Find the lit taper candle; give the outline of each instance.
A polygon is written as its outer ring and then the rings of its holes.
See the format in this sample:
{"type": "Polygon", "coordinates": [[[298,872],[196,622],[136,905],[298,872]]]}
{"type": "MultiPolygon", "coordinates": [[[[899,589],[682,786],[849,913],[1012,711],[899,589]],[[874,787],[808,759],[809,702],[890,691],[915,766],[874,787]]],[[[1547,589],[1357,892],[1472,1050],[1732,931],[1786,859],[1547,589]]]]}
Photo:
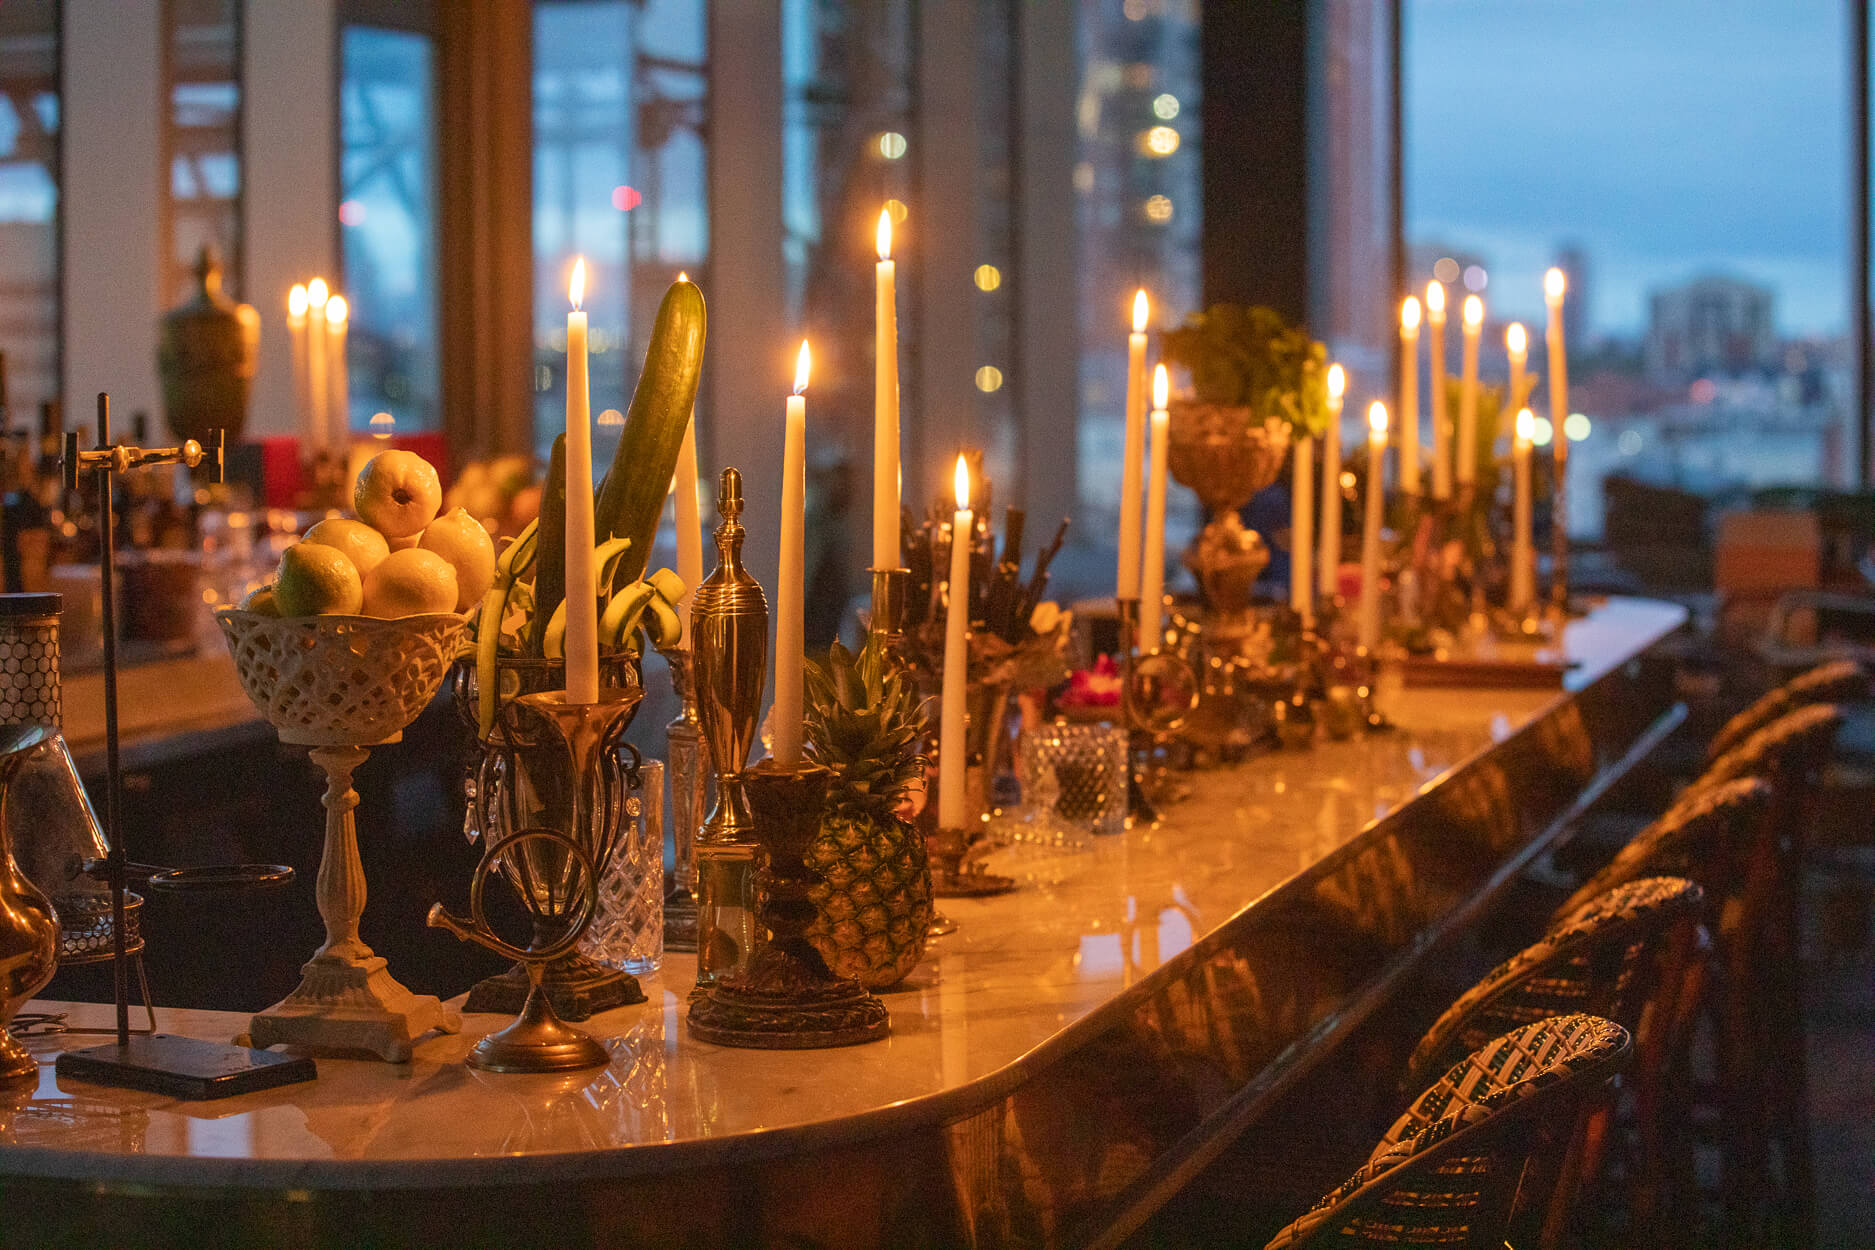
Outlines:
{"type": "Polygon", "coordinates": [[[1401,375],[1399,444],[1400,448],[1399,472],[1401,490],[1416,497],[1421,491],[1418,377],[1418,348],[1422,315],[1421,303],[1417,297],[1407,296],[1401,307],[1401,375]]]}
{"type": "Polygon", "coordinates": [[[1168,405],[1169,388],[1166,368],[1162,363],[1155,366],[1152,385],[1152,410],[1150,414],[1150,455],[1142,580],[1139,647],[1142,652],[1157,651],[1162,637],[1165,551],[1165,512],[1167,483],[1168,405]]]}
{"type": "Polygon", "coordinates": [[[797,766],[801,761],[803,722],[804,630],[805,389],[809,379],[811,360],[808,342],[803,340],[798,354],[792,394],[788,396],[786,406],[775,627],[775,700],[773,716],[773,757],[787,767],[797,766]]]}
{"type": "Polygon", "coordinates": [[[1552,266],[1545,274],[1544,289],[1547,315],[1546,344],[1552,435],[1553,474],[1551,519],[1553,548],[1551,598],[1559,608],[1565,605],[1567,596],[1568,550],[1569,531],[1567,478],[1568,440],[1564,429],[1569,411],[1568,373],[1563,315],[1566,281],[1565,272],[1552,266]]]}
{"type": "Polygon", "coordinates": [[[1305,625],[1313,625],[1313,579],[1312,572],[1314,505],[1314,437],[1304,428],[1298,428],[1293,439],[1291,545],[1291,606],[1301,617],[1305,625]]]}
{"type": "Polygon", "coordinates": [[[326,424],[330,441],[342,456],[349,443],[349,380],[346,348],[348,335],[348,303],[342,295],[332,294],[326,304],[324,329],[327,335],[328,377],[328,413],[326,424]]]}
{"type": "Polygon", "coordinates": [[[1461,492],[1474,486],[1476,472],[1476,433],[1478,398],[1478,354],[1484,314],[1483,302],[1477,295],[1466,296],[1462,309],[1463,335],[1461,388],[1455,451],[1456,481],[1461,492]]]}
{"type": "Polygon", "coordinates": [[[1384,403],[1374,400],[1368,412],[1369,438],[1369,465],[1363,529],[1361,564],[1362,585],[1358,619],[1358,644],[1372,650],[1379,642],[1381,585],[1380,566],[1380,546],[1384,496],[1385,457],[1388,434],[1388,414],[1384,403]]]}
{"type": "Polygon", "coordinates": [[[588,315],[582,308],[585,280],[584,257],[576,259],[569,284],[565,426],[566,507],[565,526],[565,608],[564,657],[567,700],[572,703],[595,703],[598,699],[597,585],[588,354],[588,315]]]}
{"type": "Polygon", "coordinates": [[[970,479],[965,457],[958,456],[954,473],[956,508],[953,516],[940,713],[938,824],[943,829],[963,828],[966,815],[966,696],[968,665],[967,644],[970,591],[969,574],[974,516],[970,508],[970,479]]]}
{"type": "Polygon", "coordinates": [[[303,454],[318,450],[318,428],[310,408],[308,369],[308,319],[309,298],[306,285],[295,283],[288,293],[288,325],[292,357],[295,429],[301,441],[303,454]]]}
{"type": "Polygon", "coordinates": [[[1321,595],[1330,600],[1338,593],[1341,557],[1342,501],[1340,482],[1342,471],[1341,420],[1346,384],[1345,372],[1341,364],[1332,364],[1327,373],[1327,400],[1328,422],[1323,448],[1321,527],[1319,543],[1318,582],[1321,595]]]}
{"type": "MultiPolygon", "coordinates": [[[[677,570],[687,589],[676,610],[684,633],[682,647],[690,647],[689,619],[692,596],[703,579],[699,490],[699,470],[696,437],[696,421],[694,407],[686,427],[673,480],[675,535],[677,570]]],[[[679,273],[678,282],[688,282],[687,273],[679,273]]]]}
{"type": "Polygon", "coordinates": [[[1449,499],[1452,492],[1452,468],[1451,441],[1446,394],[1447,381],[1444,332],[1446,321],[1445,289],[1437,280],[1429,282],[1426,291],[1426,316],[1429,353],[1429,401],[1432,417],[1433,443],[1433,497],[1439,500],[1449,499]]]}
{"type": "Polygon", "coordinates": [[[1132,316],[1133,329],[1128,341],[1128,365],[1118,559],[1115,596],[1121,600],[1138,598],[1140,594],[1142,460],[1144,449],[1146,406],[1146,386],[1145,361],[1147,338],[1145,331],[1149,315],[1149,306],[1145,290],[1136,291],[1132,316]]]}
{"type": "Polygon", "coordinates": [[[895,265],[891,258],[892,224],[890,210],[881,210],[876,233],[875,320],[875,442],[873,544],[873,569],[897,569],[901,564],[900,443],[900,407],[895,290],[895,265]]]}
{"type": "Polygon", "coordinates": [[[314,278],[308,283],[307,366],[307,398],[313,450],[322,453],[331,449],[333,440],[328,424],[328,367],[326,362],[328,338],[326,330],[325,310],[330,296],[329,287],[323,278],[314,278]]]}
{"type": "Polygon", "coordinates": [[[1523,613],[1533,608],[1534,588],[1533,506],[1531,471],[1531,450],[1534,433],[1534,414],[1525,406],[1516,415],[1512,451],[1514,488],[1513,511],[1513,534],[1509,604],[1512,612],[1523,613]]]}
{"type": "Polygon", "coordinates": [[[1512,322],[1505,330],[1505,339],[1508,362],[1508,375],[1509,389],[1505,398],[1506,404],[1520,402],[1519,395],[1525,381],[1528,350],[1528,337],[1524,326],[1519,322],[1512,322]]]}

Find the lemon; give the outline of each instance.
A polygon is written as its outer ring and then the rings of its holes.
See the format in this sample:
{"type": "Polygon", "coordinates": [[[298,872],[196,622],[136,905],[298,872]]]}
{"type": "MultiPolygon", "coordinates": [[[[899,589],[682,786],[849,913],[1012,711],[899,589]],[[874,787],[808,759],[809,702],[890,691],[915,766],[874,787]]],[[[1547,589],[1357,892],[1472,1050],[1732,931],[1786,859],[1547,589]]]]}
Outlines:
{"type": "Polygon", "coordinates": [[[450,563],[434,552],[420,548],[392,551],[363,581],[363,602],[365,615],[392,618],[453,611],[459,597],[456,574],[450,563]]]}
{"type": "Polygon", "coordinates": [[[301,542],[283,551],[276,577],[273,597],[280,616],[292,618],[324,614],[357,614],[363,603],[362,582],[357,568],[341,550],[321,544],[301,542]]]}

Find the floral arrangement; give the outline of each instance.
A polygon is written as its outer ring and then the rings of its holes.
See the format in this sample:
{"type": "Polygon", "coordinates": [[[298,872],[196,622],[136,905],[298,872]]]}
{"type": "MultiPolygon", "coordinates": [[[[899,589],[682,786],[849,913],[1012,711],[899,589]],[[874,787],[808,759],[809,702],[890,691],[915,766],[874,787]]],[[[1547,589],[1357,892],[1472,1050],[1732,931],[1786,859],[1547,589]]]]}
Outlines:
{"type": "Polygon", "coordinates": [[[1267,307],[1218,304],[1188,316],[1182,326],[1163,333],[1165,361],[1185,368],[1197,400],[1202,404],[1250,409],[1256,418],[1278,417],[1297,431],[1318,435],[1328,428],[1326,347],[1301,328],[1290,326],[1278,312],[1267,307]]]}

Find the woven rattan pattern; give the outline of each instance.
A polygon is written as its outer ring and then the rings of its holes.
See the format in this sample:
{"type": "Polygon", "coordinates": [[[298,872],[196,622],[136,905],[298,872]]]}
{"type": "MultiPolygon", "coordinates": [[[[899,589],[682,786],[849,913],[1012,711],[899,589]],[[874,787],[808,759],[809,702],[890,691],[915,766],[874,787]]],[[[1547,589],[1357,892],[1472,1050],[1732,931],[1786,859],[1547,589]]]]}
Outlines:
{"type": "Polygon", "coordinates": [[[453,614],[428,614],[388,620],[353,616],[325,616],[285,619],[225,608],[215,614],[229,645],[243,688],[286,743],[317,746],[368,746],[394,739],[430,702],[466,638],[466,620],[453,614]]]}
{"type": "Polygon", "coordinates": [[[1488,1040],[1524,1023],[1576,1012],[1591,1012],[1633,1028],[1650,981],[1641,974],[1648,959],[1662,947],[1661,938],[1673,925],[1697,915],[1703,896],[1697,884],[1678,877],[1651,877],[1628,883],[1604,894],[1555,923],[1541,940],[1510,958],[1455,1001],[1423,1037],[1410,1059],[1404,1084],[1413,1089],[1422,1086],[1435,1074],[1488,1040]]]}
{"type": "Polygon", "coordinates": [[[1836,660],[1819,665],[1768,692],[1729,720],[1714,736],[1708,746],[1707,760],[1714,761],[1778,718],[1798,708],[1818,703],[1833,703],[1868,697],[1869,676],[1862,666],[1852,660],[1836,660]]]}
{"type": "Polygon", "coordinates": [[[1535,1022],[1494,1040],[1455,1065],[1421,1095],[1361,1169],[1268,1243],[1268,1250],[1292,1250],[1296,1247],[1427,1246],[1500,1247],[1517,1183],[1545,1125],[1565,1140],[1575,1111],[1598,1093],[1626,1062],[1632,1049],[1628,1032],[1611,1021],[1578,1014],[1535,1022]]]}
{"type": "Polygon", "coordinates": [[[1786,768],[1802,775],[1824,764],[1842,720],[1842,712],[1835,705],[1818,703],[1788,712],[1752,734],[1715,760],[1695,784],[1703,788],[1744,776],[1766,776],[1786,768]]]}
{"type": "Polygon", "coordinates": [[[1751,835],[1773,796],[1771,786],[1761,778],[1749,776],[1690,790],[1618,852],[1608,864],[1580,887],[1556,913],[1557,919],[1567,917],[1618,886],[1649,876],[1682,876],[1696,881],[1709,895],[1722,897],[1737,889],[1737,878],[1751,835]]]}

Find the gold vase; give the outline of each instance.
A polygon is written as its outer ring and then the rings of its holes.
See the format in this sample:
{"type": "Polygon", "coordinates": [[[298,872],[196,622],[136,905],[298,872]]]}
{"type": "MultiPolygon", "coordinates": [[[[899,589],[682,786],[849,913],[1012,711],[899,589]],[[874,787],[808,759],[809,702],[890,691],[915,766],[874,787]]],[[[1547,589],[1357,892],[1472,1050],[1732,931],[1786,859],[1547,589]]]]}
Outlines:
{"type": "Polygon", "coordinates": [[[6,794],[26,754],[46,740],[47,732],[39,726],[17,725],[0,729],[0,1083],[35,1078],[38,1063],[6,1030],[18,1009],[50,981],[56,969],[59,922],[49,898],[23,876],[12,856],[7,837],[6,794]]]}

